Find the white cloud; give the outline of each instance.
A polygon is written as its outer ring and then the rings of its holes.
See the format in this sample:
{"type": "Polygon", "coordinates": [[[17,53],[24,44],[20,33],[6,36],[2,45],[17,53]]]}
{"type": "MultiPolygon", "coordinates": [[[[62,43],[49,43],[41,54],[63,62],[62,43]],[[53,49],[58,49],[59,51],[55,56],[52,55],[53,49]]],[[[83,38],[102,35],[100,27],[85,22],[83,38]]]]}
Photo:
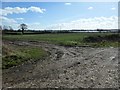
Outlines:
{"type": "Polygon", "coordinates": [[[7,8],[1,9],[2,13],[3,16],[7,16],[5,15],[16,13],[16,14],[21,13],[26,13],[27,12],[27,8],[13,7],[15,8],[9,7],[5,7],[7,8]]]}
{"type": "Polygon", "coordinates": [[[88,10],[92,10],[93,8],[94,7],[89,7],[88,10]]]}
{"type": "Polygon", "coordinates": [[[76,20],[66,23],[61,23],[52,25],[46,28],[48,29],[57,30],[61,30],[59,29],[63,30],[67,30],[78,29],[117,29],[118,27],[118,17],[116,16],[113,16],[109,17],[101,17],[87,18],[83,18],[76,20]]]}
{"type": "Polygon", "coordinates": [[[3,9],[0,9],[0,13],[1,11],[2,13],[1,12],[0,15],[6,16],[6,15],[15,13],[16,14],[23,13],[27,13],[29,11],[35,12],[42,13],[46,11],[46,9],[41,9],[43,8],[37,7],[32,6],[27,8],[16,7],[12,8],[14,7],[7,7],[3,9]]]}
{"type": "MultiPolygon", "coordinates": [[[[36,30],[42,30],[46,29],[55,30],[61,30],[59,29],[63,30],[67,30],[78,29],[117,29],[118,27],[118,17],[116,16],[112,16],[110,17],[102,17],[86,18],[81,18],[77,20],[71,21],[66,23],[62,23],[54,24],[49,26],[45,26],[38,22],[34,23],[25,23],[27,24],[29,29],[36,30]]],[[[15,29],[18,29],[18,27],[20,24],[16,19],[8,18],[4,16],[0,16],[0,23],[2,20],[2,25],[6,25],[11,26],[15,29]]]]}
{"type": "Polygon", "coordinates": [[[32,30],[44,30],[45,29],[42,24],[38,22],[33,22],[35,23],[27,23],[29,29],[32,30]]]}
{"type": "Polygon", "coordinates": [[[34,12],[43,13],[45,10],[46,12],[46,9],[42,9],[38,7],[36,7],[32,6],[27,9],[34,12]]]}
{"type": "MultiPolygon", "coordinates": [[[[19,29],[19,25],[22,23],[24,23],[26,22],[21,22],[25,19],[23,18],[14,18],[16,19],[9,18],[5,16],[0,16],[0,23],[1,21],[0,25],[2,26],[6,25],[7,26],[13,26],[11,27],[15,30],[18,30],[19,29]]],[[[42,26],[41,23],[37,22],[32,22],[34,23],[26,23],[28,25],[28,29],[35,30],[44,30],[43,24],[42,26]]]]}
{"type": "Polygon", "coordinates": [[[65,5],[71,5],[71,3],[65,3],[65,5]]]}
{"type": "Polygon", "coordinates": [[[4,17],[6,16],[0,16],[0,23],[1,21],[0,25],[4,26],[4,25],[8,26],[12,26],[13,29],[18,29],[19,24],[15,19],[4,17]]]}
{"type": "Polygon", "coordinates": [[[110,9],[112,10],[116,10],[116,8],[114,7],[112,8],[110,9]]]}
{"type": "Polygon", "coordinates": [[[16,18],[16,20],[24,20],[24,18],[16,18]]]}
{"type": "Polygon", "coordinates": [[[9,24],[13,23],[17,23],[18,22],[13,19],[8,18],[3,16],[0,16],[0,21],[2,21],[3,25],[5,23],[9,24]]]}

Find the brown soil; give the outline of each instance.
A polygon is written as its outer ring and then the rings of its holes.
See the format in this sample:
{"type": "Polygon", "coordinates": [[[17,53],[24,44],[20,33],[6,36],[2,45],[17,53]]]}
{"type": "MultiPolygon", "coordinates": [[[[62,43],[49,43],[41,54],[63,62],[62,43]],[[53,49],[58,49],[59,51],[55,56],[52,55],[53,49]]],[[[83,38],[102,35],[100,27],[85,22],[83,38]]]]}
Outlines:
{"type": "Polygon", "coordinates": [[[4,43],[13,45],[28,45],[42,47],[51,54],[51,55],[44,60],[35,62],[28,62],[23,64],[16,67],[13,67],[9,69],[3,70],[3,88],[9,87],[10,88],[57,88],[61,87],[66,88],[116,88],[119,86],[118,83],[118,48],[102,48],[82,47],[67,47],[50,44],[43,42],[25,42],[17,41],[13,42],[4,42],[4,43]]]}

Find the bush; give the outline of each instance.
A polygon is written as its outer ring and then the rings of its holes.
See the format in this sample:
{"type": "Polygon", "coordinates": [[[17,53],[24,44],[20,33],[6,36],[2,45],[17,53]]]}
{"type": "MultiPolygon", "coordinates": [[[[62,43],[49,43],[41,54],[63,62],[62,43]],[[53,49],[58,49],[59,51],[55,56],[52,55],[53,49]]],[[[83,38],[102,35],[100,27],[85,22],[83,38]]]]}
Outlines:
{"type": "Polygon", "coordinates": [[[93,36],[89,36],[83,39],[84,42],[88,42],[92,43],[103,42],[107,41],[118,42],[120,41],[120,35],[118,34],[112,34],[110,35],[101,36],[99,35],[93,36]]]}

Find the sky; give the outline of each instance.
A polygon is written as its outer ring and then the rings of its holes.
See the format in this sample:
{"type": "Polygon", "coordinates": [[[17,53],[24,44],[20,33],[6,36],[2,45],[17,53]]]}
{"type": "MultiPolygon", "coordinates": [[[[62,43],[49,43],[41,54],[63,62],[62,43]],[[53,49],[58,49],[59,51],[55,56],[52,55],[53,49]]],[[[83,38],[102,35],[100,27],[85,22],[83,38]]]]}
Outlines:
{"type": "Polygon", "coordinates": [[[2,20],[2,25],[12,26],[13,29],[19,29],[19,25],[22,23],[24,23],[28,25],[28,29],[37,30],[63,30],[82,29],[117,29],[118,27],[118,3],[116,2],[2,2],[2,7],[0,8],[0,12],[3,12],[1,13],[0,14],[0,20],[2,20]]]}

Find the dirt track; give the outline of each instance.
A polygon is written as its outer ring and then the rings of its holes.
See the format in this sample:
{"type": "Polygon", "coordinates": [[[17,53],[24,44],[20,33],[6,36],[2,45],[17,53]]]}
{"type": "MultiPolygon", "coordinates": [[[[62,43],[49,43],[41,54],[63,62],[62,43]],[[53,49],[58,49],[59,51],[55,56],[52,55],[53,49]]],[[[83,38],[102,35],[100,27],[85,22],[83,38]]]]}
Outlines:
{"type": "Polygon", "coordinates": [[[32,62],[29,62],[20,66],[11,68],[12,69],[4,70],[3,73],[3,87],[22,88],[44,88],[49,87],[56,88],[60,87],[69,88],[117,88],[118,86],[118,48],[101,48],[81,47],[67,47],[54,45],[45,43],[31,42],[15,42],[11,44],[22,45],[40,46],[42,47],[47,51],[50,53],[50,57],[47,57],[45,60],[31,63],[32,62]]]}

